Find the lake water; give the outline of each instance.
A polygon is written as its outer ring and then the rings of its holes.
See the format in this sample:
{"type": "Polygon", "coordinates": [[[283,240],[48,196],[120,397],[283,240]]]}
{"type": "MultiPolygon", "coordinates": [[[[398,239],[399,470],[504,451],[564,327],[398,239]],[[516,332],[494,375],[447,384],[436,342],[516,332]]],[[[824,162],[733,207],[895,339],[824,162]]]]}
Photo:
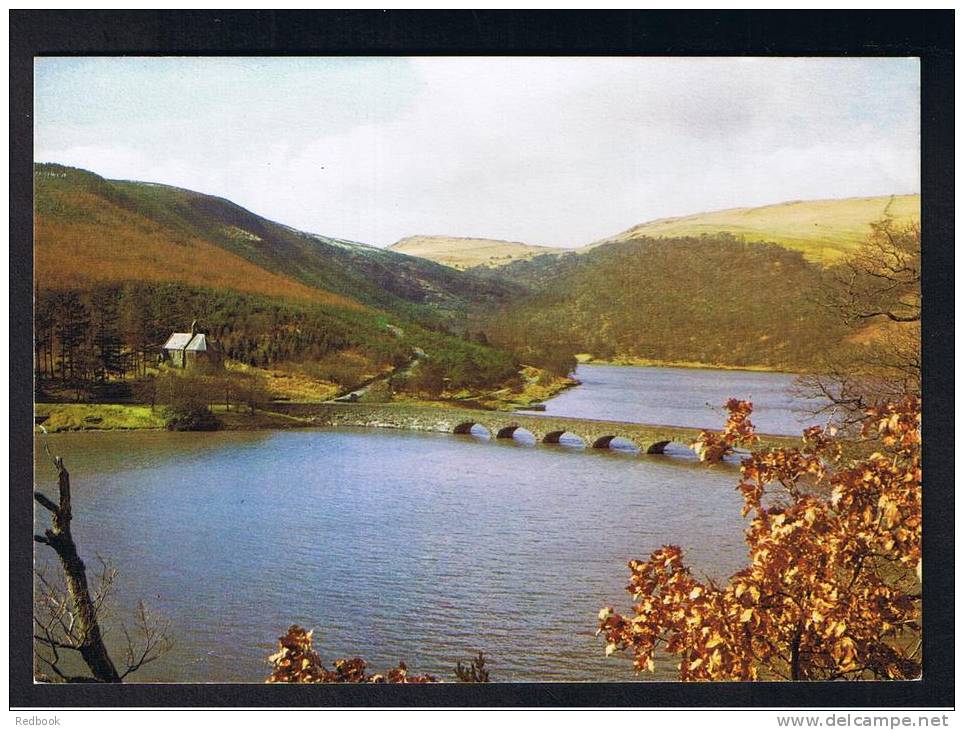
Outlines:
{"type": "Polygon", "coordinates": [[[731,397],[751,401],[755,407],[751,419],[762,434],[799,435],[805,426],[814,423],[807,411],[807,405],[789,392],[797,376],[790,374],[762,372],[595,365],[578,365],[575,375],[583,385],[564,392],[546,403],[546,415],[720,429],[727,418],[723,404],[731,397]]]}
{"type": "MultiPolygon", "coordinates": [[[[116,617],[128,616],[139,598],[171,622],[176,648],[135,676],[138,681],[261,682],[269,672],[266,657],[292,622],[315,629],[316,648],[327,663],[344,656],[364,656],[372,670],[384,670],[404,659],[412,670],[452,680],[455,662],[485,650],[494,681],[627,681],[635,678],[628,657],[605,657],[603,641],[594,635],[598,610],[606,604],[629,610],[627,562],[668,543],[681,544],[694,571],[720,580],[741,567],[745,559],[736,470],[730,465],[705,466],[683,457],[635,455],[451,435],[362,429],[213,433],[142,432],[58,434],[48,437],[52,451],[63,456],[73,478],[74,533],[89,566],[97,553],[110,557],[118,569],[116,617]]],[[[755,379],[752,394],[769,393],[774,425],[779,423],[776,393],[785,376],[673,370],[700,389],[699,397],[677,388],[682,408],[696,420],[673,418],[668,396],[655,398],[656,385],[625,391],[619,417],[629,421],[633,414],[664,413],[653,420],[684,425],[718,425],[719,419],[694,404],[718,395],[720,379],[746,375],[755,379]]],[[[588,416],[590,388],[612,393],[611,378],[646,379],[635,368],[580,368],[584,385],[549,403],[549,412],[588,416]]],[[[56,474],[47,460],[39,460],[36,483],[52,495],[56,474]]],[[[660,660],[655,678],[673,679],[674,660],[660,660]]],[[[36,546],[39,562],[53,557],[48,548],[36,546]]]]}

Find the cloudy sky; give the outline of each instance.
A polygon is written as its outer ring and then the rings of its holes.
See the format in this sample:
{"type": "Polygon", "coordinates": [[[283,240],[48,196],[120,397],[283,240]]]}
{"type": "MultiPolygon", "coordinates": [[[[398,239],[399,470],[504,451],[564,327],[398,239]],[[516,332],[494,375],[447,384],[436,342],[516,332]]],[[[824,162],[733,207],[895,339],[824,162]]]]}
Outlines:
{"type": "Polygon", "coordinates": [[[107,177],[160,182],[223,196],[263,216],[308,231],[381,245],[415,233],[489,237],[559,246],[579,246],[653,218],[801,199],[919,192],[919,67],[916,59],[399,58],[45,58],[36,60],[35,113],[35,160],[82,167],[107,177]]]}

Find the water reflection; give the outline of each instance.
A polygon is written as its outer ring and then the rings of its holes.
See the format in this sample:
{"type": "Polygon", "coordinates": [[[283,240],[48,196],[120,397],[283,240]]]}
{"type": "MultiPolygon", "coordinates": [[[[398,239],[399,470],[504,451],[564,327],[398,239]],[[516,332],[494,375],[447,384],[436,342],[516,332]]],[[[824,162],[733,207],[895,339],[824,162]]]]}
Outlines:
{"type": "MultiPolygon", "coordinates": [[[[81,434],[53,434],[46,436],[38,431],[35,435],[35,453],[41,454],[45,439],[54,454],[61,454],[57,449],[65,449],[73,455],[75,444],[84,443],[84,450],[69,468],[72,475],[80,476],[111,471],[118,473],[130,470],[163,468],[173,462],[185,466],[204,458],[228,442],[234,448],[257,448],[271,438],[271,431],[219,432],[205,434],[203,438],[197,433],[157,431],[134,431],[88,432],[81,434]],[[127,453],[136,454],[136,458],[126,459],[127,453]]],[[[53,473],[52,466],[48,470],[42,459],[37,466],[53,473]]]]}

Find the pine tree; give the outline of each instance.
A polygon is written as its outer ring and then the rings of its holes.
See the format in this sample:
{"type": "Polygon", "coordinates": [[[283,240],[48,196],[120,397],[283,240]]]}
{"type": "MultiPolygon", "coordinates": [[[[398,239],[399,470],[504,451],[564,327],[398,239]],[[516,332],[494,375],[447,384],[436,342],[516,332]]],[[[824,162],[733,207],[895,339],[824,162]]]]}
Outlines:
{"type": "Polygon", "coordinates": [[[54,301],[50,292],[37,292],[34,319],[34,329],[36,365],[36,377],[38,388],[45,376],[53,376],[52,357],[52,348],[54,331],[54,301]]]}
{"type": "Polygon", "coordinates": [[[150,314],[146,301],[148,293],[132,285],[128,285],[121,290],[117,308],[118,312],[119,328],[124,341],[131,349],[133,369],[136,375],[146,374],[147,354],[151,343],[152,323],[150,314]]]}
{"type": "Polygon", "coordinates": [[[97,377],[102,383],[110,377],[123,374],[122,343],[119,332],[119,321],[117,301],[117,291],[113,289],[97,290],[92,296],[93,324],[93,340],[95,371],[97,377]]]}
{"type": "Polygon", "coordinates": [[[61,380],[73,379],[84,375],[83,368],[79,366],[78,360],[84,360],[82,351],[88,339],[90,327],[90,312],[76,291],[63,291],[54,294],[53,310],[55,335],[60,347],[60,358],[61,380]]]}

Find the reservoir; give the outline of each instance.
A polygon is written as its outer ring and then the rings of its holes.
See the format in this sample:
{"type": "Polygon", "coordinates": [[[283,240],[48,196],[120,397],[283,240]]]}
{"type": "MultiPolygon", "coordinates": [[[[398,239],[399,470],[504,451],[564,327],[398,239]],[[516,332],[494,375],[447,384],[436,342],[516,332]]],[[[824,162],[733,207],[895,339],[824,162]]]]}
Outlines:
{"type": "MultiPolygon", "coordinates": [[[[650,456],[477,437],[371,429],[308,429],[285,431],[204,433],[131,432],[55,434],[47,438],[52,452],[63,456],[72,476],[75,538],[91,571],[100,553],[118,569],[109,642],[119,639],[118,620],[130,617],[139,599],[170,622],[175,648],[130,679],[171,682],[262,682],[270,670],[266,658],[291,623],[315,630],[315,648],[329,667],[335,658],[361,656],[375,672],[405,661],[411,670],[452,680],[455,663],[484,650],[493,681],[624,681],[674,678],[675,658],[660,659],[654,675],[635,675],[627,656],[604,657],[604,641],[594,636],[598,609],[607,605],[629,611],[627,560],[644,559],[662,544],[681,544],[694,573],[722,581],[746,562],[735,466],[700,464],[686,454],[650,456]]],[[[713,409],[729,396],[752,397],[761,407],[760,430],[795,434],[796,405],[781,393],[792,375],[582,365],[577,374],[584,384],[548,402],[547,413],[617,419],[719,427],[723,418],[713,409]]],[[[48,460],[38,458],[36,482],[45,493],[55,494],[55,472],[48,460]]],[[[37,545],[37,561],[55,563],[51,550],[37,545]]],[[[46,512],[37,510],[38,526],[45,524],[46,512]]]]}
{"type": "Polygon", "coordinates": [[[581,364],[574,375],[583,385],[567,391],[546,403],[546,414],[560,416],[715,429],[720,429],[727,416],[723,404],[730,398],[749,400],[755,405],[751,418],[760,433],[784,435],[800,435],[805,426],[818,422],[807,412],[811,404],[791,394],[797,375],[767,372],[650,367],[637,367],[581,364]]]}

